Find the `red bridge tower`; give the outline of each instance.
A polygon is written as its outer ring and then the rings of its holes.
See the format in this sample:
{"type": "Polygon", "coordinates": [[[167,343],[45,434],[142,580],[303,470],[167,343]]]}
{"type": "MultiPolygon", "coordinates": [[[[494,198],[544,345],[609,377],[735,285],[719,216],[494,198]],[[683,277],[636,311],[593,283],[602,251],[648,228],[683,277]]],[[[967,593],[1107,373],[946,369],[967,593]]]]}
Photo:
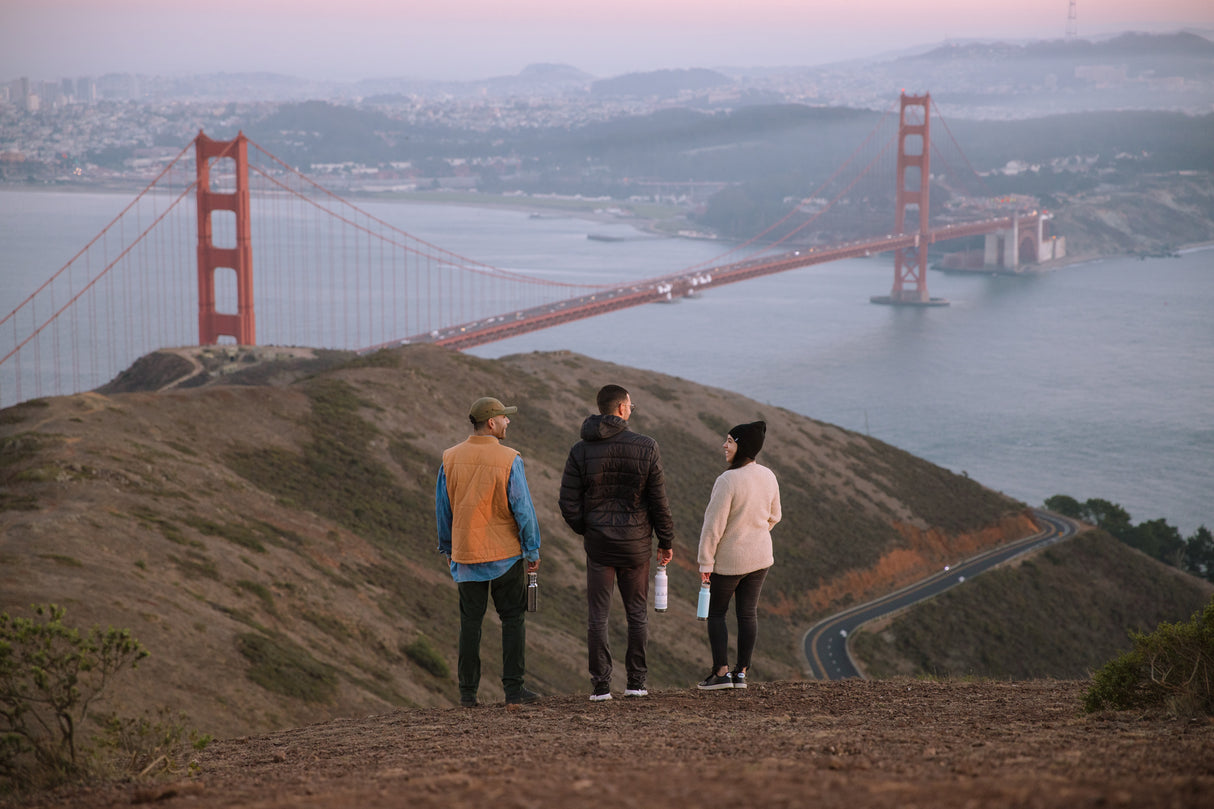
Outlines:
{"type": "Polygon", "coordinates": [[[930,297],[927,289],[928,247],[931,237],[929,226],[930,146],[929,108],[931,102],[930,93],[920,96],[909,96],[903,93],[901,99],[896,175],[895,218],[895,234],[907,234],[907,209],[917,214],[916,240],[912,247],[895,249],[895,274],[893,287],[889,296],[875,296],[870,299],[873,303],[928,306],[948,305],[946,299],[930,297]]]}
{"type": "Polygon", "coordinates": [[[195,140],[197,181],[196,198],[198,225],[197,259],[199,292],[199,345],[216,344],[221,336],[232,337],[239,345],[256,345],[253,290],[247,138],[241,133],[232,141],[214,141],[201,132],[195,140]],[[215,273],[222,269],[234,270],[237,296],[237,310],[235,314],[218,312],[216,308],[215,273]],[[235,246],[218,248],[213,242],[212,214],[217,211],[229,211],[235,216],[235,246]],[[234,191],[224,192],[213,190],[211,184],[212,160],[229,159],[233,161],[234,191]]]}

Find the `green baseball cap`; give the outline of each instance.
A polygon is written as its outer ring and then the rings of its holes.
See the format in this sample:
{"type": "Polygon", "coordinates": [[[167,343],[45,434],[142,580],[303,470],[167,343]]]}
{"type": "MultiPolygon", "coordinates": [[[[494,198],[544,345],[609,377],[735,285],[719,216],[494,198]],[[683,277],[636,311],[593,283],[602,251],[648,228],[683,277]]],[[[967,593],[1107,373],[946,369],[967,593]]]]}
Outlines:
{"type": "Polygon", "coordinates": [[[469,413],[470,418],[480,424],[495,416],[516,414],[518,409],[516,406],[504,406],[500,400],[492,397],[482,397],[474,402],[469,413]]]}

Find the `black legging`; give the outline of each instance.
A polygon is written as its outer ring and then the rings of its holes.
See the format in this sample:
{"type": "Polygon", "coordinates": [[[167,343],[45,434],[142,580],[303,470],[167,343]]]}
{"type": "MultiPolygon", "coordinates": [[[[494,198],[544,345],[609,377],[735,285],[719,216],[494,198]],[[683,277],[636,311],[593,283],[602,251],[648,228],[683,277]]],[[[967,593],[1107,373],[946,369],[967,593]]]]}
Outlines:
{"type": "Polygon", "coordinates": [[[707,628],[712,654],[714,672],[728,665],[728,631],[726,616],[730,600],[736,596],[735,609],[738,627],[737,658],[735,670],[749,669],[757,635],[757,606],[763,584],[769,569],[765,568],[747,574],[731,576],[721,575],[714,572],[710,574],[710,589],[711,595],[707,623],[707,628]]]}

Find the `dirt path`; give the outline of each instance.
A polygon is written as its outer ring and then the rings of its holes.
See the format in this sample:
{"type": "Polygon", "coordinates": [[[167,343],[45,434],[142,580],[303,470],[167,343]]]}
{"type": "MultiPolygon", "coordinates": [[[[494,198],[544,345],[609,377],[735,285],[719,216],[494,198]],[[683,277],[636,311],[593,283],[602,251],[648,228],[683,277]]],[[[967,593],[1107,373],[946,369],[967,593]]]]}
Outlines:
{"type": "Polygon", "coordinates": [[[668,691],[637,699],[590,703],[583,695],[547,698],[535,707],[414,710],[315,725],[264,736],[219,740],[198,757],[198,775],[171,783],[114,785],[42,796],[25,806],[94,809],[144,803],[194,809],[229,807],[348,809],[447,807],[663,807],[708,805],[720,807],[813,807],[817,809],[1009,807],[1207,807],[1214,804],[1214,723],[1123,714],[1083,715],[1078,710],[1085,683],[1048,681],[994,682],[847,681],[757,684],[743,692],[668,691]]]}

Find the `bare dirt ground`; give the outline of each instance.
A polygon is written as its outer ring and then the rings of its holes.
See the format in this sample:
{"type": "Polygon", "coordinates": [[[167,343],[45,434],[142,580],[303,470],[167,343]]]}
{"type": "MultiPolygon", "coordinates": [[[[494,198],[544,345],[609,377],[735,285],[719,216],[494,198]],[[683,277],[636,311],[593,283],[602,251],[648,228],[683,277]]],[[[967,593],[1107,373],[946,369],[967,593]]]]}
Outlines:
{"type": "Polygon", "coordinates": [[[162,807],[313,807],[331,809],[454,807],[669,807],[673,806],[866,808],[953,807],[1209,807],[1214,805],[1214,724],[1208,718],[1179,720],[1125,713],[1081,714],[1082,681],[946,682],[849,680],[755,684],[745,691],[662,691],[646,697],[590,703],[584,695],[549,697],[535,705],[410,710],[314,725],[262,736],[219,740],[197,757],[197,774],[168,781],[106,785],[40,794],[23,806],[91,809],[149,803],[162,807]]]}

